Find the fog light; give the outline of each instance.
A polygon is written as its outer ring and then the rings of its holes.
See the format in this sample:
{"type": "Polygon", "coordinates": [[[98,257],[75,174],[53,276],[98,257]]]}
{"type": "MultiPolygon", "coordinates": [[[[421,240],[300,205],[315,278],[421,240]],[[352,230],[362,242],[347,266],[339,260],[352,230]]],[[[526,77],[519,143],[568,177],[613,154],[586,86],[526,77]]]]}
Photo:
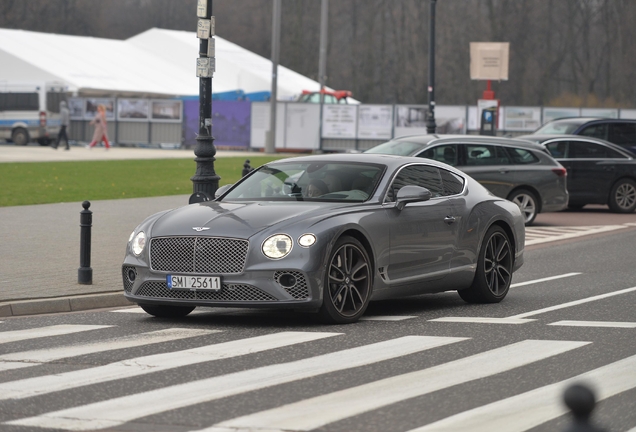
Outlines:
{"type": "Polygon", "coordinates": [[[279,277],[279,284],[285,288],[290,288],[296,285],[296,279],[293,275],[289,274],[284,274],[279,277]]]}
{"type": "Polygon", "coordinates": [[[135,269],[131,268],[130,270],[129,268],[127,275],[128,279],[130,282],[134,282],[136,278],[136,273],[135,269]]]}

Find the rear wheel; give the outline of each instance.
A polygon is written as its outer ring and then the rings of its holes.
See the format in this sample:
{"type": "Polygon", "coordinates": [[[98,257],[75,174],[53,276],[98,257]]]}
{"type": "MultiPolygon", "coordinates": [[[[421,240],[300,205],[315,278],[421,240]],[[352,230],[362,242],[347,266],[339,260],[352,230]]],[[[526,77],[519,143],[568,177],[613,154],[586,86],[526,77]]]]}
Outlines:
{"type": "Polygon", "coordinates": [[[618,213],[632,213],[636,208],[636,182],[629,179],[620,179],[612,188],[609,199],[609,206],[612,211],[618,213]]]}
{"type": "Polygon", "coordinates": [[[154,316],[162,318],[178,318],[185,317],[190,313],[196,308],[193,306],[177,306],[161,305],[139,304],[140,307],[147,313],[154,316]]]}
{"type": "Polygon", "coordinates": [[[524,217],[525,225],[531,225],[535,219],[538,213],[538,200],[535,194],[525,189],[520,189],[516,191],[509,195],[508,199],[518,205],[524,217]]]}
{"type": "Polygon", "coordinates": [[[329,258],[327,270],[324,283],[323,304],[319,312],[319,317],[323,322],[331,324],[355,323],[364,313],[369,303],[372,287],[372,273],[369,256],[361,243],[356,238],[345,236],[337,241],[329,258]]]}
{"type": "Polygon", "coordinates": [[[29,136],[27,130],[26,130],[22,128],[16,128],[12,133],[11,139],[14,143],[14,144],[19,146],[23,146],[27,144],[29,140],[29,136]]]}
{"type": "Polygon", "coordinates": [[[508,292],[512,277],[513,265],[514,261],[512,248],[508,237],[504,230],[500,227],[495,225],[488,230],[482,244],[478,259],[477,270],[472,285],[467,289],[458,291],[461,298],[468,303],[497,303],[504,299],[508,292]]]}

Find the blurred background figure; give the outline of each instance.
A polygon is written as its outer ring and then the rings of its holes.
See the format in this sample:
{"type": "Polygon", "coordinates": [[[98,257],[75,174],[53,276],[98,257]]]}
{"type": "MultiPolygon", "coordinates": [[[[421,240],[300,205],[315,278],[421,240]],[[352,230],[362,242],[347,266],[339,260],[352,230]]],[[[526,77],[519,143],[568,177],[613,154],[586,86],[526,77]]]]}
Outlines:
{"type": "Polygon", "coordinates": [[[103,140],[105,147],[107,151],[110,147],[107,134],[107,127],[105,107],[102,103],[98,107],[97,112],[94,118],[90,123],[95,126],[94,134],[91,142],[88,147],[89,149],[102,142],[103,140]]]}
{"type": "Polygon", "coordinates": [[[63,139],[66,145],[65,150],[69,150],[70,149],[68,137],[67,132],[67,128],[70,123],[70,113],[66,101],[60,101],[60,107],[61,127],[54,144],[52,149],[57,149],[59,145],[61,140],[63,139]]]}

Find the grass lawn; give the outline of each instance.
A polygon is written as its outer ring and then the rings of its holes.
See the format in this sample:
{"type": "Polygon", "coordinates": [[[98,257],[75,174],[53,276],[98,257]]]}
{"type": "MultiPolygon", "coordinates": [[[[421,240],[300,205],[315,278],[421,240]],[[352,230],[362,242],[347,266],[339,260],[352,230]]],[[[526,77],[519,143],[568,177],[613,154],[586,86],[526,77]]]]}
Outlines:
{"type": "MultiPolygon", "coordinates": [[[[193,193],[193,184],[190,179],[196,172],[196,163],[191,159],[156,159],[152,160],[128,160],[65,162],[0,163],[0,207],[51,203],[101,200],[186,194],[193,193]]],[[[221,178],[219,185],[233,183],[240,179],[245,157],[223,157],[216,160],[214,164],[215,171],[221,178]]],[[[251,166],[255,168],[270,161],[283,158],[283,156],[259,156],[250,158],[251,166]]]]}

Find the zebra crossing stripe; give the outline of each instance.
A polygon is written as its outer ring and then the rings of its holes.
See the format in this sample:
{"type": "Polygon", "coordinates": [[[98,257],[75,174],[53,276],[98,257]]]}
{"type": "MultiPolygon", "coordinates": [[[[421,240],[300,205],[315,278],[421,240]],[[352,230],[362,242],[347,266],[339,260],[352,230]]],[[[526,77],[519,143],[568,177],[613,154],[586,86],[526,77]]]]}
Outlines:
{"type": "Polygon", "coordinates": [[[111,339],[99,342],[59,347],[0,355],[0,371],[10,370],[35,366],[39,364],[77,356],[158,343],[188,338],[220,332],[220,330],[206,330],[179,328],[171,328],[162,330],[111,339]]]}
{"type": "Polygon", "coordinates": [[[189,365],[234,357],[339,335],[342,333],[306,332],[281,332],[272,334],[206,346],[180,351],[135,358],[96,367],[52,375],[36,377],[2,383],[0,383],[0,400],[11,399],[19,399],[120,379],[127,378],[189,365]]]}
{"type": "Polygon", "coordinates": [[[510,288],[514,288],[538,283],[546,282],[563,278],[575,276],[582,274],[583,273],[577,272],[573,272],[571,273],[564,274],[533,280],[512,284],[511,283],[510,288]]]}
{"type": "Polygon", "coordinates": [[[360,318],[360,321],[401,321],[409,319],[416,318],[416,316],[364,316],[360,318]]]}
{"type": "Polygon", "coordinates": [[[556,326],[588,327],[609,328],[636,328],[636,322],[615,322],[593,321],[584,321],[564,320],[561,321],[550,323],[547,325],[556,326]]]}
{"type": "Polygon", "coordinates": [[[554,229],[550,230],[545,229],[541,230],[535,229],[526,229],[527,235],[525,244],[526,246],[578,237],[627,228],[625,225],[607,225],[605,226],[600,226],[580,227],[580,230],[575,232],[560,233],[554,229]],[[544,234],[546,231],[551,233],[551,235],[544,234]]]}
{"type": "Polygon", "coordinates": [[[626,391],[636,388],[636,355],[577,376],[573,378],[543,387],[464,412],[410,431],[408,432],[453,432],[457,431],[488,432],[494,431],[503,432],[523,432],[567,413],[567,409],[562,402],[562,394],[568,386],[575,383],[586,382],[594,384],[597,402],[626,391]]]}
{"type": "Polygon", "coordinates": [[[399,338],[282,364],[276,364],[173,386],[54,412],[46,413],[38,416],[12,421],[6,424],[70,430],[92,430],[118,426],[139,418],[167,411],[277,385],[379,362],[466,340],[467,338],[420,336],[407,336],[399,338]]]}
{"type": "Polygon", "coordinates": [[[56,325],[54,326],[44,327],[21,330],[2,332],[0,332],[0,344],[31,339],[63,335],[71,334],[85,331],[115,327],[108,325],[56,325]]]}
{"type": "MultiPolygon", "coordinates": [[[[198,432],[219,432],[224,430],[282,430],[307,431],[323,427],[328,424],[396,403],[478,379],[484,378],[554,356],[588,344],[589,342],[555,341],[542,340],[527,340],[419,371],[404,374],[298,402],[223,422],[198,432]]],[[[472,430],[468,428],[454,430],[472,430]]]]}

